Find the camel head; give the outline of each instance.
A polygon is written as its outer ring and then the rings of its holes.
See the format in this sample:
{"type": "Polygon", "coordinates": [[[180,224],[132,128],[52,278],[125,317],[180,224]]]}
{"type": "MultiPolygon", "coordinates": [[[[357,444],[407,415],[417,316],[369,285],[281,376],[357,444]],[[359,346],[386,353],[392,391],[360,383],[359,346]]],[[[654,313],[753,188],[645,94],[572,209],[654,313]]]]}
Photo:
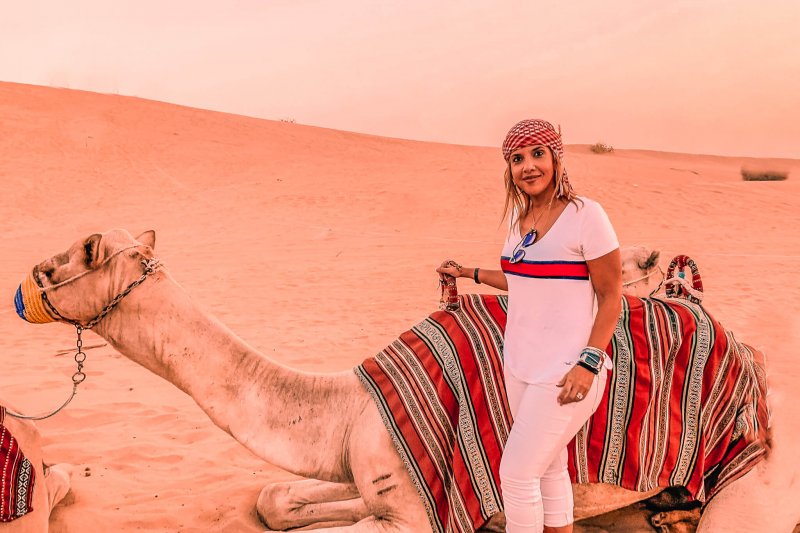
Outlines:
{"type": "Polygon", "coordinates": [[[658,290],[665,277],[658,264],[660,252],[651,250],[644,246],[624,246],[620,249],[622,264],[623,293],[638,297],[646,297],[658,290]]]}
{"type": "Polygon", "coordinates": [[[39,323],[63,321],[86,327],[89,322],[96,318],[113,299],[127,288],[131,282],[142,276],[148,260],[152,259],[155,242],[155,231],[146,231],[134,239],[126,230],[116,229],[102,234],[93,234],[76,242],[64,252],[56,255],[36,265],[21,284],[15,295],[15,306],[19,316],[28,322],[39,323]]]}

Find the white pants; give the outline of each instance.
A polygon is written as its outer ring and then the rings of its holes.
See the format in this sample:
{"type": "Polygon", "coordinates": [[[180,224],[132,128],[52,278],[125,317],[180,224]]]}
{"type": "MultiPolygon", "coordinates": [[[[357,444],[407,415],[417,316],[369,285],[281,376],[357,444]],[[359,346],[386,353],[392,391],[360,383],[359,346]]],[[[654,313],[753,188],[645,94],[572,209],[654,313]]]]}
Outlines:
{"type": "Polygon", "coordinates": [[[585,398],[581,401],[560,406],[556,400],[561,389],[554,384],[530,384],[519,380],[509,372],[505,370],[505,381],[509,403],[514,422],[502,456],[499,472],[508,533],[541,533],[545,524],[550,527],[566,526],[573,522],[573,500],[571,483],[567,468],[567,451],[566,446],[599,405],[607,378],[607,371],[602,369],[585,398]]]}

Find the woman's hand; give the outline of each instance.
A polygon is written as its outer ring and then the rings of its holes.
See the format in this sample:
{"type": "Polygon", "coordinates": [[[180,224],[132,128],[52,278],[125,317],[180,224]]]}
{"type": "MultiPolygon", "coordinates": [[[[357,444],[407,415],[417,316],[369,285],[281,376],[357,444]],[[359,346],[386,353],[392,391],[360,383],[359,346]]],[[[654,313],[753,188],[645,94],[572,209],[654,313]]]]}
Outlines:
{"type": "Polygon", "coordinates": [[[450,260],[446,260],[435,270],[440,274],[446,274],[451,276],[457,278],[462,276],[463,268],[460,264],[454,261],[450,260]]]}
{"type": "Polygon", "coordinates": [[[562,378],[556,386],[563,388],[558,397],[559,404],[564,405],[574,402],[581,401],[585,399],[591,387],[596,376],[589,370],[578,365],[574,365],[562,378]]]}

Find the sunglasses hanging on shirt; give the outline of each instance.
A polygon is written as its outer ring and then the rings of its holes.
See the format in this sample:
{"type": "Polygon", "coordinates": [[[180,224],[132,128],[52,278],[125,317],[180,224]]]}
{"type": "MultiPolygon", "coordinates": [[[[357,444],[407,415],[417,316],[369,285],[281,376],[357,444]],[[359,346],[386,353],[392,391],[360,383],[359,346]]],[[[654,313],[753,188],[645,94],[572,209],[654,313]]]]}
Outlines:
{"type": "Polygon", "coordinates": [[[533,228],[525,234],[514,250],[509,260],[511,264],[517,263],[523,260],[525,256],[525,248],[531,246],[536,241],[537,233],[537,229],[533,228]]]}

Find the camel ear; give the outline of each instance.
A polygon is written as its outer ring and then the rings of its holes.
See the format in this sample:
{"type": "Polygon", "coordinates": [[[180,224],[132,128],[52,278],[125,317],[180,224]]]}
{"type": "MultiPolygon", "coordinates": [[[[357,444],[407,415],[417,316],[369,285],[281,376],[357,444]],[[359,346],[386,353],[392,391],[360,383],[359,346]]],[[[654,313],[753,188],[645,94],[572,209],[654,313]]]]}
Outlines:
{"type": "Polygon", "coordinates": [[[660,255],[660,251],[653,251],[645,262],[644,266],[645,270],[649,270],[658,264],[658,260],[660,255]]]}
{"type": "Polygon", "coordinates": [[[92,268],[96,267],[100,261],[101,250],[100,243],[102,236],[101,234],[93,234],[84,241],[84,255],[85,253],[84,261],[87,267],[92,268]]]}
{"type": "Polygon", "coordinates": [[[149,246],[151,249],[155,249],[155,241],[156,239],[154,230],[148,230],[136,237],[136,240],[140,242],[145,245],[149,246]]]}

